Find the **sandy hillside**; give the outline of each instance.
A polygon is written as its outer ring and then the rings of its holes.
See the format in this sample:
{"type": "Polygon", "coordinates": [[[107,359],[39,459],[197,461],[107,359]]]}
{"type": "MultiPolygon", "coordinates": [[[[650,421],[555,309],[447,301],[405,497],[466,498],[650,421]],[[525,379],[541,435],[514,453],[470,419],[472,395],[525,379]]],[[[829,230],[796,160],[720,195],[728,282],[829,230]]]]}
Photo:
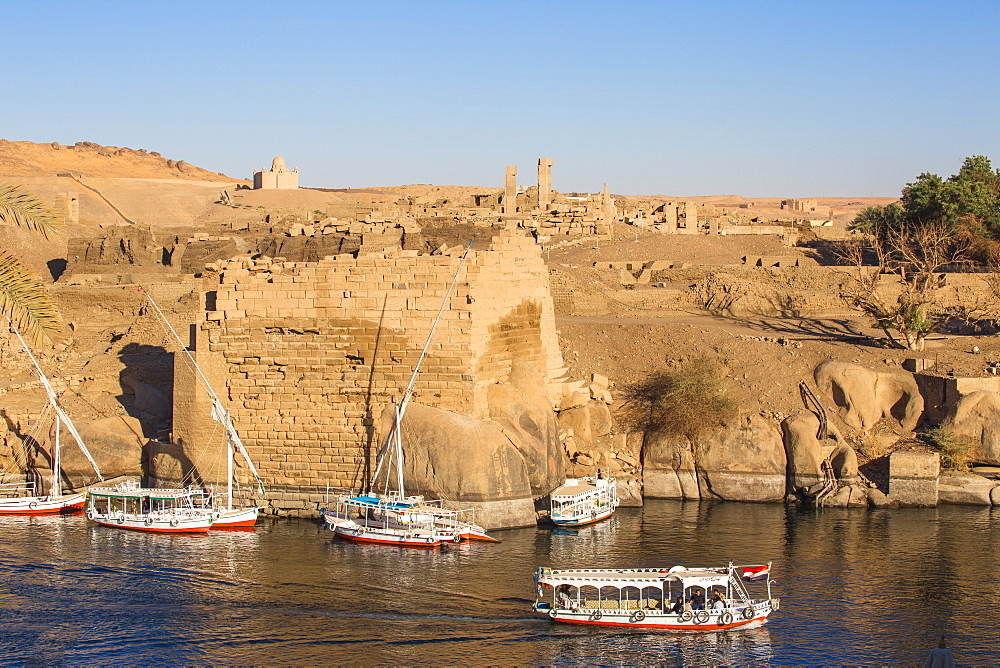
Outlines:
{"type": "Polygon", "coordinates": [[[0,175],[7,177],[55,176],[61,173],[68,172],[88,177],[115,178],[161,178],[175,180],[233,182],[231,177],[193,166],[182,160],[174,160],[163,157],[158,153],[145,150],[100,145],[90,142],[82,142],[69,146],[63,146],[55,142],[43,144],[24,141],[0,140],[0,175]]]}

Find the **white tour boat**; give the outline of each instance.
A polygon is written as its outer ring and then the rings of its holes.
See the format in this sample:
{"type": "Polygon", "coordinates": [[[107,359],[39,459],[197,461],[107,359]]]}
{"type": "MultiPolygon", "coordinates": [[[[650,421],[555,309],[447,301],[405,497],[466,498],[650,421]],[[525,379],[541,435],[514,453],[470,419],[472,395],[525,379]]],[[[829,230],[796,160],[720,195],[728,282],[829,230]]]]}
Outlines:
{"type": "Polygon", "coordinates": [[[770,565],[734,566],[731,562],[728,566],[716,568],[686,568],[679,565],[669,569],[640,568],[634,569],[584,569],[562,570],[539,568],[535,576],[537,596],[533,609],[557,622],[658,629],[674,631],[712,631],[761,625],[780,605],[780,599],[771,595],[770,565]],[[753,599],[743,580],[766,580],[766,597],[753,599]]]}
{"type": "Polygon", "coordinates": [[[259,475],[232,421],[230,412],[222,405],[221,401],[188,349],[183,343],[171,324],[148,292],[139,286],[140,290],[157,312],[165,326],[189,361],[205,386],[211,400],[211,418],[225,427],[227,466],[226,476],[227,484],[225,493],[194,492],[194,499],[211,510],[213,516],[212,529],[250,528],[254,526],[259,516],[259,509],[255,504],[234,505],[234,482],[238,482],[235,475],[235,453],[239,452],[247,466],[258,488],[259,493],[263,495],[265,490],[259,475]]]}
{"type": "Polygon", "coordinates": [[[52,473],[49,494],[41,495],[36,493],[35,482],[31,481],[20,483],[0,483],[0,515],[28,515],[69,513],[81,510],[86,502],[86,492],[63,494],[62,487],[60,458],[61,448],[61,426],[65,425],[96,472],[98,479],[103,480],[97,465],[72,421],[59,404],[54,390],[31,351],[12,321],[8,318],[10,329],[14,333],[33,364],[40,381],[46,392],[48,404],[55,416],[54,440],[51,457],[51,469],[52,473]]]}
{"type": "Polygon", "coordinates": [[[214,517],[212,510],[198,507],[198,492],[187,489],[145,488],[134,482],[127,482],[117,486],[105,488],[90,487],[86,514],[87,518],[103,526],[149,532],[164,533],[206,533],[213,524],[214,517]]]}
{"type": "Polygon", "coordinates": [[[338,497],[335,512],[324,509],[321,513],[325,523],[339,537],[357,542],[374,543],[406,547],[437,548],[444,542],[461,542],[461,537],[456,533],[439,526],[434,515],[424,512],[420,506],[423,497],[402,497],[366,495],[346,496],[338,497]]]}
{"type": "Polygon", "coordinates": [[[603,520],[611,516],[619,504],[615,479],[601,477],[599,473],[597,477],[568,478],[565,483],[550,493],[550,507],[549,520],[560,527],[573,527],[582,526],[603,520]]]}
{"type": "Polygon", "coordinates": [[[426,501],[423,496],[405,494],[403,467],[404,458],[401,435],[402,420],[412,395],[419,371],[438,323],[454,287],[469,250],[470,242],[429,331],[427,339],[401,400],[395,406],[394,418],[389,432],[376,458],[376,466],[367,493],[339,496],[335,510],[323,509],[321,515],[327,527],[340,537],[351,541],[397,545],[407,547],[438,547],[447,542],[456,543],[467,540],[499,541],[487,535],[486,529],[474,523],[473,509],[448,509],[441,500],[426,501]]]}

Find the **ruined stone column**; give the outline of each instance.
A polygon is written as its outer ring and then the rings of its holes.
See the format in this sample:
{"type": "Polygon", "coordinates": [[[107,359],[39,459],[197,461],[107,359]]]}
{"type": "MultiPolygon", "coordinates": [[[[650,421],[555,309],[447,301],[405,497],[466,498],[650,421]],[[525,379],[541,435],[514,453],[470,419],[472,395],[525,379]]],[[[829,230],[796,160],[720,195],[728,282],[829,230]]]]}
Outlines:
{"type": "Polygon", "coordinates": [[[502,210],[504,214],[514,214],[517,210],[516,202],[517,190],[516,180],[517,170],[517,166],[506,166],[505,184],[503,206],[502,210]]]}
{"type": "Polygon", "coordinates": [[[540,158],[538,161],[538,202],[539,208],[545,210],[551,204],[552,198],[551,175],[551,168],[554,162],[551,158],[540,158]]]}

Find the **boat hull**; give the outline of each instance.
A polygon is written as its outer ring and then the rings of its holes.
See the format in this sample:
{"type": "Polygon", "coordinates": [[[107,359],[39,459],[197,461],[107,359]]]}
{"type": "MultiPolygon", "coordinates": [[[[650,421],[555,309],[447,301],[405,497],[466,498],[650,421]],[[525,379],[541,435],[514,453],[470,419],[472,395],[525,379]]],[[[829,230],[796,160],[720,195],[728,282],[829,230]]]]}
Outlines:
{"type": "Polygon", "coordinates": [[[360,526],[336,525],[332,528],[336,536],[343,539],[356,542],[390,545],[412,548],[438,548],[443,544],[440,539],[431,535],[413,535],[405,533],[398,533],[394,531],[360,526]]]}
{"type": "Polygon", "coordinates": [[[763,624],[771,612],[770,608],[754,609],[749,616],[740,611],[693,611],[683,622],[680,615],[655,611],[643,611],[555,610],[535,607],[535,611],[547,615],[555,622],[598,626],[627,627],[662,630],[676,632],[709,632],[732,629],[755,627],[763,624]]]}
{"type": "Polygon", "coordinates": [[[610,507],[584,517],[572,518],[556,518],[550,517],[550,519],[555,525],[565,528],[569,528],[585,526],[601,521],[610,517],[614,513],[615,507],[610,507]]]}
{"type": "Polygon", "coordinates": [[[0,499],[0,515],[44,515],[70,513],[82,510],[86,502],[86,493],[79,493],[52,497],[48,496],[34,497],[21,497],[0,499]]]}
{"type": "Polygon", "coordinates": [[[259,509],[253,506],[252,508],[234,509],[227,511],[222,511],[220,515],[214,519],[211,525],[211,529],[251,528],[255,525],[259,516],[259,509]]]}
{"type": "Polygon", "coordinates": [[[192,517],[165,516],[156,518],[148,516],[116,514],[111,516],[88,512],[88,518],[100,525],[118,529],[123,529],[153,533],[208,533],[212,523],[212,517],[208,514],[192,517]]]}

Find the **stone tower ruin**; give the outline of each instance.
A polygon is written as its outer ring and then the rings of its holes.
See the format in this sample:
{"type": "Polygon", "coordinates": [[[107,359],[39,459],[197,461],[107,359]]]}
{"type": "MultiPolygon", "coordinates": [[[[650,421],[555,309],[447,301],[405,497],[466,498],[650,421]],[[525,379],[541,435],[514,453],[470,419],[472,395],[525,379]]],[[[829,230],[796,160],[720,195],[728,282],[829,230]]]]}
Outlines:
{"type": "MultiPolygon", "coordinates": [[[[204,321],[194,328],[194,356],[232,413],[235,424],[268,489],[267,500],[275,513],[313,512],[327,487],[357,488],[363,485],[381,439],[379,416],[402,395],[461,258],[460,254],[426,255],[399,249],[382,253],[341,255],[310,263],[279,262],[260,272],[234,264],[223,269],[204,321]]],[[[416,384],[413,402],[485,422],[491,419],[490,393],[496,384],[509,381],[513,364],[529,364],[558,402],[558,380],[565,371],[558,344],[547,271],[535,240],[514,231],[496,236],[488,250],[470,252],[439,323],[416,384]]],[[[221,447],[205,392],[200,389],[194,371],[177,355],[174,385],[174,458],[156,464],[158,482],[165,484],[184,474],[185,465],[205,478],[221,447]]]]}

